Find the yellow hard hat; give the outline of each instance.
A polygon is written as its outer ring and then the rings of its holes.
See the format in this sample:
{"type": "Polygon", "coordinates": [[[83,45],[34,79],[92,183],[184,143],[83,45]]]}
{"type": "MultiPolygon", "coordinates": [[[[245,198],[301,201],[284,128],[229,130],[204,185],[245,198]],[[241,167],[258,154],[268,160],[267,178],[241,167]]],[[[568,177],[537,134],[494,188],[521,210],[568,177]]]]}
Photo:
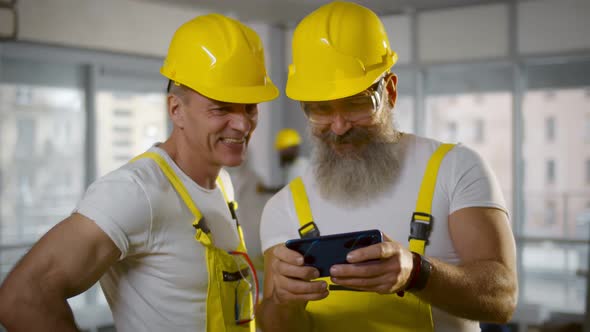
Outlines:
{"type": "Polygon", "coordinates": [[[397,54],[391,50],[386,32],[381,21],[375,13],[364,7],[353,3],[336,1],[323,6],[308,15],[299,23],[294,32],[292,46],[293,63],[290,64],[286,89],[287,96],[295,100],[306,101],[321,101],[337,99],[354,95],[363,91],[375,82],[380,76],[391,68],[397,60],[397,54]]]}
{"type": "Polygon", "coordinates": [[[282,150],[290,147],[299,145],[301,142],[301,138],[297,131],[293,129],[289,128],[285,128],[280,130],[277,134],[275,140],[275,150],[282,150]]]}
{"type": "Polygon", "coordinates": [[[211,99],[232,103],[258,103],[275,99],[279,93],[277,88],[272,82],[266,72],[264,60],[264,50],[260,39],[256,32],[238,21],[219,14],[209,14],[197,17],[183,24],[175,33],[170,44],[167,56],[160,71],[162,75],[175,82],[186,86],[211,99]]]}

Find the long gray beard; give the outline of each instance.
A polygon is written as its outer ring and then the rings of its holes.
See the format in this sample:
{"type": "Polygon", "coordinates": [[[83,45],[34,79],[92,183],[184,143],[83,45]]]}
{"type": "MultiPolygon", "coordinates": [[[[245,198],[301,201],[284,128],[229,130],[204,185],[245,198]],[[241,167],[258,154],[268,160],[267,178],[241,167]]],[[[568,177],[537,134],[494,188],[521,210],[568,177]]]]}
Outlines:
{"type": "Polygon", "coordinates": [[[314,170],[321,196],[325,199],[348,206],[359,206],[368,202],[389,189],[399,177],[402,157],[400,144],[398,144],[400,135],[398,131],[391,135],[386,135],[385,139],[364,129],[354,128],[344,135],[339,136],[329,133],[315,139],[316,143],[312,158],[314,170]],[[330,141],[357,142],[365,140],[370,142],[357,151],[343,155],[336,153],[330,146],[330,141]]]}

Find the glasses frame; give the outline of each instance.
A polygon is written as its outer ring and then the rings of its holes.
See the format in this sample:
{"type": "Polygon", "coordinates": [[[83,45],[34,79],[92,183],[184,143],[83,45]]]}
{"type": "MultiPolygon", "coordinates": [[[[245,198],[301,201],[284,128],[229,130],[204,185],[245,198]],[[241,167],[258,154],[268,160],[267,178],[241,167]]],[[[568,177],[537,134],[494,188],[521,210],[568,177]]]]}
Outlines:
{"type": "MultiPolygon", "coordinates": [[[[393,75],[387,74],[380,78],[377,82],[373,84],[368,88],[359,94],[352,96],[340,99],[342,101],[352,98],[357,98],[360,96],[364,96],[368,95],[371,99],[373,106],[373,111],[369,114],[367,118],[372,117],[380,113],[383,105],[384,90],[393,75]]],[[[305,107],[306,101],[300,101],[300,105],[306,118],[313,124],[318,125],[327,125],[333,121],[333,118],[328,122],[319,121],[314,121],[311,116],[307,112],[305,107]]],[[[343,116],[347,121],[352,122],[356,122],[361,121],[367,119],[365,118],[354,120],[347,119],[345,116],[343,116]]],[[[328,103],[332,101],[319,101],[322,102],[328,103]]]]}

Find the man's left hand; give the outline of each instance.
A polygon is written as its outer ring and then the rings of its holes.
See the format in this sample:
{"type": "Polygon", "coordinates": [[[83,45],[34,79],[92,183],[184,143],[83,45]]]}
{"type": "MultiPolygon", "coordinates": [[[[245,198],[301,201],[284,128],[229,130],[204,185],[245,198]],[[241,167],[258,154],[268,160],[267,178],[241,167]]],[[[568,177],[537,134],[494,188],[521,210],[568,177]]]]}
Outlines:
{"type": "Polygon", "coordinates": [[[384,235],[384,242],[351,251],[347,257],[347,261],[351,264],[341,264],[332,266],[330,270],[331,278],[332,282],[342,286],[365,291],[371,291],[383,294],[387,294],[397,292],[405,289],[413,267],[413,257],[411,252],[398,243],[392,241],[384,235]]]}

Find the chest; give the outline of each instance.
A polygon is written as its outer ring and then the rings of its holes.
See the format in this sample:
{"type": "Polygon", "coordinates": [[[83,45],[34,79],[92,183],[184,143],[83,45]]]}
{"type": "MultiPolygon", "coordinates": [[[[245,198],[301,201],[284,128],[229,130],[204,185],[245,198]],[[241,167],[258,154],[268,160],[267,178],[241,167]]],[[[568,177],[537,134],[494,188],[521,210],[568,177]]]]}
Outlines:
{"type": "MultiPolygon", "coordinates": [[[[349,206],[328,201],[322,198],[315,187],[308,191],[313,218],[323,235],[371,229],[379,229],[390,239],[408,247],[408,237],[410,233],[410,224],[412,215],[416,208],[416,204],[422,178],[414,177],[408,177],[393,185],[384,193],[370,200],[368,204],[356,206],[349,206]]],[[[429,245],[427,246],[426,253],[438,257],[443,257],[453,259],[457,257],[450,238],[448,226],[448,219],[450,207],[450,198],[445,189],[444,183],[437,183],[432,201],[432,211],[433,219],[429,245]]]]}
{"type": "MultiPolygon", "coordinates": [[[[143,259],[144,263],[153,266],[154,270],[173,285],[187,289],[206,289],[208,278],[206,254],[206,247],[195,239],[196,229],[192,226],[195,219],[193,214],[175,192],[172,191],[159,197],[155,208],[149,243],[149,251],[143,259]]],[[[210,195],[210,197],[202,197],[194,201],[203,216],[201,224],[209,230],[215,246],[224,250],[233,250],[239,245],[239,236],[230,212],[225,202],[221,196],[210,195]]]]}

